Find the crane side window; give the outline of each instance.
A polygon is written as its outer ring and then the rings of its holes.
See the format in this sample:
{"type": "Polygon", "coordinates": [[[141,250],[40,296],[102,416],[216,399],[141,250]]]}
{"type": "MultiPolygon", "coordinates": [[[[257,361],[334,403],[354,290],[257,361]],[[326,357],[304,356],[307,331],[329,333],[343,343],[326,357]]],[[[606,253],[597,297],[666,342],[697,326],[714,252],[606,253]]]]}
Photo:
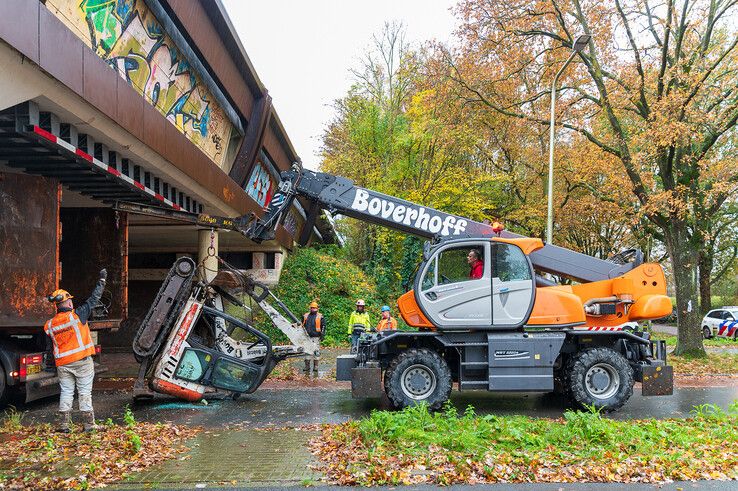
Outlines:
{"type": "Polygon", "coordinates": [[[498,278],[504,282],[508,281],[531,280],[531,272],[526,257],[520,248],[502,243],[493,244],[492,263],[492,276],[498,278]]]}
{"type": "Polygon", "coordinates": [[[421,287],[423,291],[427,290],[431,288],[436,285],[436,266],[437,262],[435,258],[432,261],[432,262],[426,271],[422,281],[421,287]]]}
{"type": "Polygon", "coordinates": [[[468,260],[468,256],[471,250],[475,250],[480,255],[479,259],[481,263],[479,267],[483,272],[485,258],[483,253],[484,249],[483,243],[478,245],[466,245],[462,247],[447,249],[441,252],[438,257],[438,268],[437,281],[439,285],[468,281],[480,278],[472,278],[471,270],[472,268],[468,260]]]}

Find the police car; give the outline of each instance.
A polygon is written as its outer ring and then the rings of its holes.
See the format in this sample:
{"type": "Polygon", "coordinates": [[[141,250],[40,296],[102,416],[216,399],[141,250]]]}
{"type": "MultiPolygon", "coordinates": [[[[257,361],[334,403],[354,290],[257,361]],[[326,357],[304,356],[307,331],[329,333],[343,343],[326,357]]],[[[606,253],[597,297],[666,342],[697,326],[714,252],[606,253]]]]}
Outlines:
{"type": "Polygon", "coordinates": [[[715,336],[731,338],[738,341],[738,306],[729,306],[711,310],[703,317],[702,326],[703,338],[707,339],[715,336]]]}

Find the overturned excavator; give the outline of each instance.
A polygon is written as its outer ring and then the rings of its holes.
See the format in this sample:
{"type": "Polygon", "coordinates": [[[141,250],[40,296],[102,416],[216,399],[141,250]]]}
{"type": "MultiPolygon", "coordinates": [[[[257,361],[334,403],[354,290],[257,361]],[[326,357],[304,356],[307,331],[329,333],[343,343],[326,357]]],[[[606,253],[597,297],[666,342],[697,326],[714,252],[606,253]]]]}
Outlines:
{"type": "MultiPolygon", "coordinates": [[[[446,213],[360,187],[340,176],[305,170],[298,165],[282,173],[280,185],[262,217],[222,218],[119,204],[121,211],[150,214],[239,231],[253,241],[270,240],[297,197],[310,204],[301,239],[305,241],[321,209],[412,234],[427,239],[412,289],[398,299],[399,314],[412,330],[364,334],[355,353],[338,358],[337,379],[351,381],[353,397],[387,397],[397,408],[423,402],[436,409],[448,399],[454,382],[460,390],[548,392],[561,391],[576,403],[614,411],[631,397],[635,380],[641,382],[643,395],[666,395],[672,393],[672,368],[666,364],[665,342],[651,340],[649,333],[640,331],[637,322],[663,317],[671,312],[663,270],[658,263],[643,263],[640,251],[627,251],[607,261],[502,230],[497,227],[446,213]],[[481,277],[471,279],[464,267],[468,250],[480,251],[484,265],[481,277]],[[571,280],[573,284],[561,285],[549,279],[550,275],[571,280]]],[[[254,373],[256,389],[280,355],[275,354],[254,373]]],[[[168,384],[186,380],[172,364],[168,384]]],[[[188,311],[185,306],[176,314],[185,319],[188,311]]],[[[183,343],[173,341],[178,350],[183,343]]]]}
{"type": "Polygon", "coordinates": [[[189,401],[197,401],[207,395],[218,397],[225,396],[237,397],[241,394],[254,392],[279,362],[292,356],[319,356],[319,343],[307,335],[297,317],[263,285],[242,274],[221,260],[221,271],[211,282],[205,282],[197,273],[196,264],[191,259],[184,257],[177,260],[172,266],[133,341],[134,354],[141,364],[134,388],[134,399],[152,398],[152,391],[170,395],[189,401]],[[245,319],[256,307],[262,311],[266,319],[286,335],[292,345],[275,346],[269,337],[245,319]]]}

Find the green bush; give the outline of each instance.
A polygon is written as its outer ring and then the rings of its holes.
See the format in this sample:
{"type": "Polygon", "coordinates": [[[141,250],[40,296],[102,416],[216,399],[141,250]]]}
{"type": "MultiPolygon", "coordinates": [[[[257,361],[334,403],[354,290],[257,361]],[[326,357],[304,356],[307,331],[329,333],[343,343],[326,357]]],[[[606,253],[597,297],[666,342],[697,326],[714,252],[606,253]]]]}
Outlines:
{"type": "MultiPolygon", "coordinates": [[[[318,248],[298,248],[289,255],[284,265],[278,285],[274,290],[275,295],[281,299],[291,311],[301,318],[302,314],[308,311],[308,304],[314,300],[319,303],[321,312],[326,319],[327,327],[324,345],[330,346],[346,343],[349,316],[354,309],[356,300],[362,298],[367,302],[367,310],[373,323],[378,323],[380,316],[380,309],[384,302],[390,302],[378,294],[376,283],[358,267],[347,260],[340,257],[340,250],[332,247],[318,248]]],[[[288,341],[282,333],[270,326],[259,324],[271,337],[274,343],[283,343],[288,341]]]]}

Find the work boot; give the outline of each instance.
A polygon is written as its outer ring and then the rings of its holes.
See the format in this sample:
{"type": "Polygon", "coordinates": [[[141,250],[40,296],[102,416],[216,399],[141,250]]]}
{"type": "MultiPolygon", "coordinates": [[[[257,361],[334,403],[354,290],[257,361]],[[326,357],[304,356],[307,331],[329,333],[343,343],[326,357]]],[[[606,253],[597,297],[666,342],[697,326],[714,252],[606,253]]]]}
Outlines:
{"type": "Polygon", "coordinates": [[[71,433],[72,418],[71,411],[60,411],[58,414],[58,423],[57,432],[66,433],[71,433]]]}
{"type": "Polygon", "coordinates": [[[84,431],[89,432],[97,430],[99,427],[95,424],[94,413],[93,411],[82,411],[82,415],[84,431]]]}
{"type": "Polygon", "coordinates": [[[305,367],[303,371],[307,374],[309,374],[311,370],[310,361],[311,360],[305,359],[304,361],[305,367]]]}

